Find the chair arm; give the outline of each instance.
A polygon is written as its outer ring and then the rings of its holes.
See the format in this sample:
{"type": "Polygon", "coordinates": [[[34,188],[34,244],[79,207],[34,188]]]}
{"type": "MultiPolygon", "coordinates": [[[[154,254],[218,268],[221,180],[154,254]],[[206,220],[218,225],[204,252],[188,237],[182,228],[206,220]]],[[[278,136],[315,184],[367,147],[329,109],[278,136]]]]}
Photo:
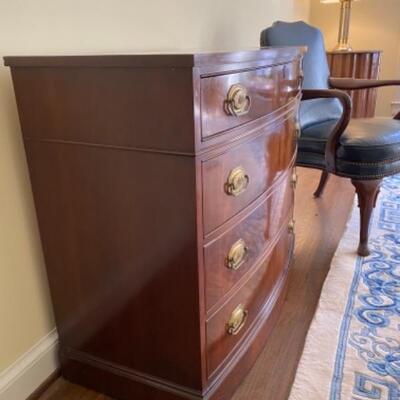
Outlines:
{"type": "Polygon", "coordinates": [[[302,94],[302,100],[308,100],[320,98],[335,98],[339,100],[343,108],[343,112],[335,127],[328,138],[325,150],[325,156],[327,171],[334,173],[336,172],[336,153],[340,138],[350,122],[352,107],[351,97],[346,93],[340,90],[324,89],[303,89],[302,94]]]}
{"type": "Polygon", "coordinates": [[[352,90],[365,89],[376,88],[386,86],[400,86],[400,80],[385,80],[365,79],[343,78],[333,78],[329,78],[329,83],[332,88],[344,90],[352,90]]]}

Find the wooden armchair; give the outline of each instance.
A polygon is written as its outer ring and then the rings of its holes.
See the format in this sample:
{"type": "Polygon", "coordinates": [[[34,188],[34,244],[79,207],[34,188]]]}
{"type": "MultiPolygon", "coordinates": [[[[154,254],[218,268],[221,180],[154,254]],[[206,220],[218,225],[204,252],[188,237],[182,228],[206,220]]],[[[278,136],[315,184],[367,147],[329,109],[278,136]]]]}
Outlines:
{"type": "Polygon", "coordinates": [[[368,246],[368,236],[371,217],[383,178],[400,172],[400,112],[394,119],[386,118],[369,118],[350,120],[352,104],[350,98],[343,90],[353,90],[393,85],[400,85],[400,80],[372,80],[337,78],[330,78],[322,33],[317,29],[302,22],[289,23],[277,22],[261,33],[261,46],[307,45],[308,51],[303,63],[304,77],[304,88],[300,111],[301,135],[299,141],[297,161],[298,165],[322,170],[321,180],[314,196],[319,198],[322,194],[330,173],[351,179],[358,196],[360,211],[360,239],[358,250],[359,256],[366,256],[370,254],[368,246]]]}

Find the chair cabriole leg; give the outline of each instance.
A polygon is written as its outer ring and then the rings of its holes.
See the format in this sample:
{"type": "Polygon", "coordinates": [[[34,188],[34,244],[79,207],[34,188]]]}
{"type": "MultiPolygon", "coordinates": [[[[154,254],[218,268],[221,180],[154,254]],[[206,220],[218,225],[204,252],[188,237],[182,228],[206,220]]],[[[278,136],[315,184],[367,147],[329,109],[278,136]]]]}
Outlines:
{"type": "Polygon", "coordinates": [[[327,183],[329,177],[329,173],[325,170],[321,173],[320,181],[318,187],[315,192],[314,195],[315,198],[318,198],[322,196],[324,190],[327,183]]]}
{"type": "Polygon", "coordinates": [[[358,198],[358,202],[360,210],[360,240],[358,248],[358,254],[363,257],[368,256],[370,252],[368,245],[369,229],[372,213],[374,209],[382,180],[352,180],[352,184],[354,185],[358,198]]]}

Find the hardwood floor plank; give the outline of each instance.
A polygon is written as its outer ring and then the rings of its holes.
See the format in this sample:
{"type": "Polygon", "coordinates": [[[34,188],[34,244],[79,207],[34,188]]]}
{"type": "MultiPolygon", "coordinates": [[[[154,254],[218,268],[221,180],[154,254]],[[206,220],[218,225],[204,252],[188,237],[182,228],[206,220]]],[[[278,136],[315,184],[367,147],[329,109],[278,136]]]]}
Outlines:
{"type": "MultiPolygon", "coordinates": [[[[289,278],[288,293],[281,316],[269,340],[267,345],[249,374],[234,396],[232,400],[284,400],[288,398],[295,374],[297,365],[301,355],[306,335],[317,305],[321,290],[333,256],[344,230],[354,200],[354,190],[348,180],[332,176],[328,183],[323,197],[319,199],[313,199],[313,193],[318,183],[320,172],[313,170],[308,170],[298,168],[299,182],[295,200],[296,244],[294,262],[289,278]]],[[[356,252],[357,243],[353,245],[356,252]]]]}
{"type": "MultiPolygon", "coordinates": [[[[295,203],[296,235],[296,244],[294,261],[290,275],[288,293],[281,316],[264,350],[260,355],[255,365],[234,396],[232,400],[284,400],[288,398],[298,362],[304,345],[305,337],[317,305],[323,283],[329,268],[331,260],[344,230],[354,200],[354,189],[348,180],[332,176],[321,199],[314,199],[312,194],[317,187],[320,171],[298,168],[299,180],[295,203]]],[[[113,400],[108,397],[67,382],[60,377],[45,393],[40,396],[39,400],[113,400]]],[[[355,252],[358,244],[354,243],[355,252]]]]}

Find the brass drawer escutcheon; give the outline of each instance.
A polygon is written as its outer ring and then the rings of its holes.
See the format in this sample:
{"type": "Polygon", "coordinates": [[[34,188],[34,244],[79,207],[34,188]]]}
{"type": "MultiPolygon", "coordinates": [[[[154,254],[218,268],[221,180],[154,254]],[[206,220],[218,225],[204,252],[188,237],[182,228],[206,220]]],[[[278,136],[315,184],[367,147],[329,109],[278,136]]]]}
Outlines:
{"type": "Polygon", "coordinates": [[[291,182],[293,189],[296,189],[298,180],[298,176],[296,172],[297,171],[294,171],[291,178],[291,182]]]}
{"type": "Polygon", "coordinates": [[[242,329],[245,325],[247,318],[248,314],[248,310],[245,309],[243,305],[240,304],[232,313],[228,323],[227,326],[227,330],[228,334],[233,335],[237,335],[242,329]]]}
{"type": "Polygon", "coordinates": [[[295,226],[295,222],[293,219],[289,222],[288,229],[289,233],[294,234],[295,226]]]}
{"type": "Polygon", "coordinates": [[[246,173],[243,167],[240,166],[233,169],[230,173],[227,181],[225,187],[226,192],[228,195],[237,196],[246,190],[249,183],[249,177],[246,173]]]}
{"type": "Polygon", "coordinates": [[[302,89],[304,81],[304,73],[302,69],[299,73],[299,88],[302,89]]]}
{"type": "Polygon", "coordinates": [[[296,121],[295,126],[295,139],[298,140],[300,138],[301,134],[301,129],[300,122],[298,121],[296,121]]]}
{"type": "Polygon", "coordinates": [[[230,88],[228,92],[227,97],[224,103],[224,109],[227,115],[239,116],[246,115],[250,110],[251,104],[251,100],[245,87],[239,84],[235,84],[230,88]]]}
{"type": "Polygon", "coordinates": [[[240,239],[232,245],[229,251],[227,258],[227,267],[232,270],[238,270],[244,262],[248,249],[243,239],[240,239]]]}

